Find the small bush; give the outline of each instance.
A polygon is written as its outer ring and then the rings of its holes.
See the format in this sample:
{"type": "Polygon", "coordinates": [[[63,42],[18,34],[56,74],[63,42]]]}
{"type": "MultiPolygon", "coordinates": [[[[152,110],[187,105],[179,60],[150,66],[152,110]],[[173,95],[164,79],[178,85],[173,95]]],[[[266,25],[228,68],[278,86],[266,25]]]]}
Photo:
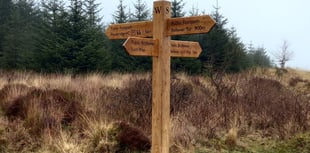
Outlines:
{"type": "Polygon", "coordinates": [[[11,104],[12,101],[17,98],[25,95],[33,89],[23,84],[6,84],[0,91],[0,107],[2,112],[6,112],[8,108],[11,104]]]}
{"type": "Polygon", "coordinates": [[[136,128],[131,126],[128,124],[124,122],[118,122],[120,123],[115,123],[118,128],[119,133],[117,134],[116,139],[119,142],[120,148],[119,152],[124,152],[124,151],[129,149],[131,151],[146,151],[150,150],[151,146],[151,142],[148,137],[144,135],[142,131],[136,128]]]}
{"type": "Polygon", "coordinates": [[[171,113],[174,114],[181,112],[188,106],[189,106],[192,99],[193,91],[194,89],[192,84],[184,82],[178,79],[175,79],[171,81],[171,92],[170,96],[171,102],[171,113]]]}
{"type": "Polygon", "coordinates": [[[114,89],[110,99],[112,101],[107,104],[106,109],[112,111],[107,113],[112,120],[124,120],[135,125],[139,127],[148,133],[152,132],[151,131],[151,125],[152,103],[152,94],[151,92],[152,88],[151,83],[151,79],[147,78],[148,79],[142,79],[130,78],[132,79],[128,82],[128,86],[122,89],[114,89]]]}
{"type": "Polygon", "coordinates": [[[46,130],[51,134],[58,134],[62,126],[66,126],[72,123],[79,115],[83,109],[80,103],[76,99],[74,94],[59,90],[46,90],[35,89],[27,94],[16,99],[9,105],[7,111],[4,113],[12,120],[20,119],[24,121],[24,126],[30,129],[31,134],[39,136],[46,130]]]}
{"type": "Polygon", "coordinates": [[[254,126],[256,129],[267,130],[277,129],[277,131],[269,131],[274,133],[277,133],[281,137],[288,137],[292,134],[298,131],[302,130],[306,130],[309,126],[307,122],[307,117],[309,114],[309,106],[303,97],[286,88],[277,81],[268,79],[260,78],[254,78],[249,82],[245,84],[247,85],[243,87],[244,95],[242,99],[243,101],[243,108],[245,115],[247,121],[249,126],[254,126]]]}
{"type": "Polygon", "coordinates": [[[125,153],[123,152],[142,151],[147,151],[151,148],[151,143],[147,136],[145,136],[143,132],[140,130],[132,126],[125,122],[116,122],[112,124],[106,125],[103,124],[99,122],[95,123],[90,123],[91,126],[87,129],[85,134],[89,141],[88,140],[87,150],[90,152],[105,152],[109,153],[120,152],[125,153]]]}

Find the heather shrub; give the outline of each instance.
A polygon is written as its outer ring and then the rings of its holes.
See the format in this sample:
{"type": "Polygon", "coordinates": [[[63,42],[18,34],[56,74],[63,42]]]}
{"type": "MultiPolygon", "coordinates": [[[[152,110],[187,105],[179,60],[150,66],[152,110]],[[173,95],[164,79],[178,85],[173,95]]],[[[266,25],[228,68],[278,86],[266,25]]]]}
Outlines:
{"type": "MultiPolygon", "coordinates": [[[[7,79],[0,76],[0,80],[10,80],[0,85],[0,106],[1,110],[0,127],[0,152],[39,152],[43,151],[58,152],[140,152],[148,152],[150,147],[152,103],[152,81],[149,75],[119,75],[114,79],[115,75],[103,76],[99,75],[91,76],[50,76],[45,80],[40,76],[38,81],[26,74],[21,75],[13,73],[8,75],[7,79]],[[120,77],[121,81],[116,83],[120,77]],[[62,79],[66,80],[64,84],[62,79]]],[[[171,80],[171,136],[171,152],[201,152],[228,151],[243,151],[254,152],[246,146],[260,138],[266,145],[270,141],[282,139],[289,140],[297,133],[303,133],[309,130],[310,105],[309,100],[309,82],[297,77],[291,79],[291,82],[284,82],[286,75],[281,81],[274,79],[270,76],[262,76],[246,72],[239,74],[216,74],[210,77],[178,75],[173,76],[171,80]],[[302,90],[296,89],[302,87],[302,90]]],[[[290,148],[307,148],[308,139],[298,138],[290,148]]]]}
{"type": "Polygon", "coordinates": [[[26,95],[29,91],[33,90],[33,89],[23,84],[6,84],[0,91],[0,108],[2,112],[4,112],[8,111],[8,107],[10,106],[12,101],[17,98],[21,96],[22,96],[26,95]]]}
{"type": "Polygon", "coordinates": [[[176,114],[179,112],[180,112],[187,108],[186,107],[190,105],[192,98],[194,88],[192,84],[185,82],[179,79],[172,79],[171,82],[171,95],[170,93],[171,112],[172,114],[176,114]]]}
{"type": "Polygon", "coordinates": [[[4,115],[8,116],[12,120],[20,119],[24,121],[23,124],[26,128],[30,130],[30,133],[34,135],[39,136],[45,131],[53,135],[58,134],[60,130],[63,126],[67,126],[71,124],[79,115],[83,110],[82,106],[77,100],[74,93],[70,93],[63,91],[55,89],[56,90],[44,90],[36,89],[23,96],[21,96],[12,101],[4,115]]]}
{"type": "MultiPolygon", "coordinates": [[[[132,78],[128,83],[127,87],[121,89],[117,89],[113,90],[114,94],[113,98],[111,98],[111,102],[107,107],[108,110],[114,110],[113,112],[109,112],[114,119],[119,120],[125,120],[138,126],[150,133],[151,125],[152,103],[152,83],[150,78],[141,78],[143,79],[132,78]],[[115,111],[115,110],[119,110],[120,111],[115,111]]],[[[185,82],[177,79],[171,81],[171,99],[170,103],[171,107],[171,114],[175,115],[188,109],[186,108],[192,105],[192,100],[195,99],[194,95],[194,87],[191,83],[185,82]]]]}
{"type": "Polygon", "coordinates": [[[149,133],[151,132],[151,116],[152,112],[151,108],[152,106],[151,101],[152,97],[151,92],[151,79],[147,78],[148,79],[137,79],[133,78],[128,82],[128,86],[122,89],[115,89],[113,94],[111,98],[111,102],[106,106],[107,110],[114,110],[109,112],[109,116],[115,120],[124,120],[137,126],[149,133]]]}
{"type": "Polygon", "coordinates": [[[307,120],[309,113],[309,105],[303,97],[303,96],[297,94],[283,86],[280,82],[274,80],[261,78],[254,78],[249,80],[243,88],[244,95],[241,100],[243,101],[242,103],[244,112],[244,116],[247,122],[249,127],[254,127],[255,129],[266,130],[275,134],[275,131],[281,138],[286,137],[297,132],[306,130],[309,126],[307,120]]]}
{"type": "Polygon", "coordinates": [[[127,152],[138,151],[146,151],[150,150],[151,146],[151,142],[147,136],[139,129],[132,126],[127,123],[123,122],[119,122],[117,123],[113,123],[116,124],[118,132],[116,136],[116,140],[117,140],[120,146],[120,150],[119,148],[118,152],[126,152],[127,149],[129,151],[127,152]]]}

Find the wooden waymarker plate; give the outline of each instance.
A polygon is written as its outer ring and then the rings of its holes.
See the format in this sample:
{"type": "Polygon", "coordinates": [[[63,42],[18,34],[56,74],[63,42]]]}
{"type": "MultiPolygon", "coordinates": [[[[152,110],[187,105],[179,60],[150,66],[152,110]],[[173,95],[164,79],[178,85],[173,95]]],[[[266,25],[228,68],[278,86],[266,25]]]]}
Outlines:
{"type": "Polygon", "coordinates": [[[205,15],[203,16],[188,17],[180,18],[172,18],[168,19],[167,31],[167,35],[171,36],[174,35],[178,35],[195,34],[208,33],[215,24],[216,23],[214,19],[212,19],[209,15],[205,15]]]}
{"type": "MultiPolygon", "coordinates": [[[[149,38],[129,37],[123,45],[128,53],[129,55],[136,56],[158,56],[155,47],[157,45],[156,41],[150,38],[149,38]]],[[[171,56],[174,57],[191,57],[195,58],[199,57],[199,56],[202,51],[202,50],[198,42],[184,41],[179,41],[171,40],[171,56]]]]}
{"type": "Polygon", "coordinates": [[[151,21],[146,21],[142,22],[136,22],[120,24],[113,24],[108,27],[106,31],[106,34],[109,39],[126,39],[129,37],[152,37],[153,35],[153,22],[151,21]]]}

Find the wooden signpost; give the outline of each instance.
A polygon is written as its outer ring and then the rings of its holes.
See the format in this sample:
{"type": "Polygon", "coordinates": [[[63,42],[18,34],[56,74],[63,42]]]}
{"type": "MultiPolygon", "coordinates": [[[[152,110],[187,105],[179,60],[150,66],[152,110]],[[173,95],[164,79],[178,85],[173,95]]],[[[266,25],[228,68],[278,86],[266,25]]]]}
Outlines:
{"type": "Polygon", "coordinates": [[[162,0],[154,2],[153,17],[153,21],[138,22],[121,24],[116,24],[110,25],[106,31],[106,33],[109,39],[127,39],[124,46],[129,55],[138,56],[150,56],[153,58],[152,81],[152,144],[151,153],[169,153],[170,114],[170,61],[171,57],[198,57],[201,52],[201,48],[198,42],[180,41],[173,41],[170,36],[175,35],[206,33],[210,31],[215,24],[215,21],[208,15],[203,16],[179,18],[171,18],[171,2],[162,0]]]}
{"type": "Polygon", "coordinates": [[[187,17],[181,18],[172,18],[168,19],[167,35],[173,36],[174,35],[194,34],[206,33],[209,32],[215,23],[213,19],[210,16],[206,15],[204,16],[187,17]]]}
{"type": "Polygon", "coordinates": [[[136,22],[120,24],[113,24],[108,27],[106,31],[106,35],[107,35],[109,39],[126,39],[129,37],[134,37],[132,36],[141,37],[153,37],[153,22],[149,21],[145,21],[143,22],[136,22]]]}
{"type": "MultiPolygon", "coordinates": [[[[154,46],[158,46],[157,41],[154,40],[149,38],[129,37],[126,41],[123,46],[124,46],[129,55],[136,56],[158,56],[157,48],[156,50],[154,46]]],[[[171,47],[171,57],[191,57],[198,58],[202,50],[198,42],[184,41],[176,41],[172,40],[170,41],[171,47]]]]}

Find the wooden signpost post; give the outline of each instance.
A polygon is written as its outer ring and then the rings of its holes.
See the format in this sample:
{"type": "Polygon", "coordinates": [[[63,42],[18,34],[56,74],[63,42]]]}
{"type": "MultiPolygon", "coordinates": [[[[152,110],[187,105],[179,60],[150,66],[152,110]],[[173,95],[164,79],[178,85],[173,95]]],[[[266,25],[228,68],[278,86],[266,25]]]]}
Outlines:
{"type": "Polygon", "coordinates": [[[106,31],[106,33],[109,39],[128,39],[124,44],[124,46],[129,55],[138,56],[151,56],[153,59],[152,86],[152,144],[151,153],[169,153],[170,114],[170,61],[171,57],[198,57],[201,52],[201,48],[198,42],[182,41],[173,41],[170,36],[176,35],[208,33],[215,24],[215,22],[209,15],[202,16],[179,18],[171,18],[171,2],[162,0],[160,1],[154,1],[153,12],[153,21],[138,22],[121,24],[116,24],[110,25],[106,31]]]}

